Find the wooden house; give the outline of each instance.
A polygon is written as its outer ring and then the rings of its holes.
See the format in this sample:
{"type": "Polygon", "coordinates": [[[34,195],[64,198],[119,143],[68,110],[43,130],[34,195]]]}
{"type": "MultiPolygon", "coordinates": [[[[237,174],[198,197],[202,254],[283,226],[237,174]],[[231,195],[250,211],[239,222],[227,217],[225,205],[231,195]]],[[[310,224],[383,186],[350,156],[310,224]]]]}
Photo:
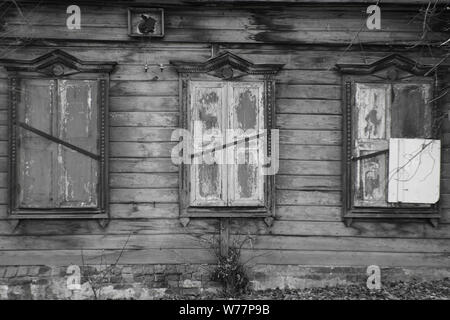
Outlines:
{"type": "MultiPolygon", "coordinates": [[[[205,270],[218,263],[213,249],[225,255],[242,241],[241,260],[246,260],[252,288],[299,287],[366,282],[368,265],[381,267],[381,281],[416,278],[441,278],[450,276],[450,122],[449,65],[450,12],[447,1],[409,0],[376,1],[360,0],[262,1],[212,0],[50,1],[3,1],[0,6],[0,297],[57,298],[91,297],[85,273],[89,266],[114,265],[115,269],[103,294],[107,297],[151,298],[166,292],[189,292],[218,289],[205,270]],[[206,130],[241,129],[240,133],[213,144],[213,162],[206,164],[175,163],[172,156],[179,145],[177,128],[193,134],[196,123],[206,130]],[[253,165],[217,164],[217,158],[238,158],[237,139],[247,147],[253,143],[244,130],[267,133],[258,137],[254,155],[257,160],[273,157],[271,162],[253,165]],[[69,288],[66,280],[80,275],[80,288],[69,288]],[[273,168],[273,173],[263,174],[262,168],[273,168]]],[[[200,141],[211,143],[214,134],[204,134],[200,141]]]]}

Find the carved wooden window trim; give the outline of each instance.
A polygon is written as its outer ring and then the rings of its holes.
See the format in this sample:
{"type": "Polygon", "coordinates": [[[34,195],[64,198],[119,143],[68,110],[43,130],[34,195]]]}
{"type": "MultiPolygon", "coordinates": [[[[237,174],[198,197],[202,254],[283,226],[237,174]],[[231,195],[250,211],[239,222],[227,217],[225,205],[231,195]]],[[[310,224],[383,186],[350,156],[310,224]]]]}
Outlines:
{"type": "Polygon", "coordinates": [[[98,219],[106,224],[109,217],[109,185],[108,174],[109,134],[108,105],[109,73],[114,69],[116,62],[82,61],[60,50],[55,50],[51,52],[33,60],[26,60],[0,59],[0,63],[8,72],[8,99],[9,103],[8,114],[8,130],[9,134],[8,141],[9,148],[8,159],[8,218],[17,221],[21,219],[98,219]],[[50,135],[46,137],[44,132],[40,132],[35,128],[28,126],[27,130],[34,131],[50,141],[64,145],[73,150],[84,154],[98,161],[98,191],[97,206],[90,208],[63,207],[47,208],[19,208],[17,200],[17,171],[18,165],[16,156],[18,139],[17,130],[18,126],[27,126],[26,124],[19,122],[16,116],[20,91],[20,81],[34,79],[54,81],[67,80],[89,80],[96,83],[97,90],[98,116],[97,128],[98,132],[98,154],[94,154],[70,144],[50,135]]]}
{"type": "MultiPolygon", "coordinates": [[[[171,64],[175,67],[179,74],[180,88],[180,128],[188,129],[188,109],[189,85],[190,81],[218,81],[222,80],[228,82],[248,81],[263,82],[264,90],[264,100],[265,128],[269,131],[275,128],[275,82],[274,75],[284,66],[280,64],[254,64],[229,52],[225,52],[203,63],[197,63],[178,61],[171,61],[171,64]]],[[[181,164],[179,171],[180,218],[188,220],[191,217],[263,217],[271,220],[275,213],[275,175],[270,175],[264,176],[265,181],[264,196],[264,206],[260,207],[234,207],[230,206],[218,207],[195,207],[190,205],[189,186],[190,179],[189,170],[185,164],[181,164]]],[[[270,134],[268,134],[267,149],[267,156],[271,156],[271,151],[270,134]]]]}
{"type": "Polygon", "coordinates": [[[440,116],[436,98],[439,87],[440,70],[433,70],[431,66],[421,65],[401,55],[393,54],[372,64],[337,64],[337,70],[342,74],[343,92],[343,151],[342,172],[343,194],[343,219],[346,225],[350,225],[354,219],[383,219],[387,220],[398,219],[426,219],[436,227],[440,217],[439,203],[425,207],[417,207],[400,205],[396,207],[356,207],[353,202],[353,188],[352,165],[353,159],[352,155],[353,129],[356,120],[352,119],[355,106],[355,84],[359,83],[391,85],[412,83],[417,84],[429,84],[432,91],[432,139],[440,139],[440,128],[436,124],[436,119],[440,116]]]}

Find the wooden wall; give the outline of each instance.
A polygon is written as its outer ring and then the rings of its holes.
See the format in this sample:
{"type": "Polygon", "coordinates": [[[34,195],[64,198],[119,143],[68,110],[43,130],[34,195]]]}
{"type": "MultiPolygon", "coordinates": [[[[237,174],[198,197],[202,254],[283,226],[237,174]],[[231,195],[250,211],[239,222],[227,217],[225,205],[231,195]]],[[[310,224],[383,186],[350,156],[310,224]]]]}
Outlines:
{"type": "MultiPolygon", "coordinates": [[[[89,263],[104,253],[109,261],[118,254],[130,235],[121,263],[206,263],[214,261],[206,246],[199,240],[199,236],[217,233],[219,219],[193,219],[185,229],[178,220],[178,170],[170,161],[171,131],[178,126],[178,77],[169,60],[203,61],[211,57],[211,42],[220,43],[220,50],[228,50],[256,63],[285,63],[285,68],[278,74],[276,87],[277,125],[280,130],[280,169],[276,179],[277,218],[269,229],[261,219],[234,219],[231,223],[233,233],[256,235],[256,240],[243,251],[247,257],[254,257],[254,263],[350,266],[414,266],[449,267],[450,240],[450,123],[444,120],[441,202],[443,210],[441,223],[435,228],[425,222],[357,222],[347,228],[341,220],[341,178],[342,112],[340,75],[331,68],[338,62],[369,63],[396,51],[423,63],[437,63],[443,51],[420,46],[411,48],[421,36],[422,24],[420,20],[411,20],[417,13],[418,7],[388,7],[382,12],[382,31],[366,31],[365,26],[365,6],[335,7],[326,6],[254,7],[166,7],[166,36],[162,39],[148,41],[128,38],[126,27],[126,6],[102,7],[82,5],[82,30],[69,31],[65,25],[66,5],[21,5],[25,19],[12,7],[0,16],[0,57],[33,59],[57,47],[81,59],[118,61],[118,66],[111,76],[110,95],[111,140],[110,145],[111,222],[104,230],[94,221],[22,221],[14,232],[6,221],[6,189],[7,185],[6,72],[0,69],[0,264],[80,264],[81,250],[89,263]],[[146,60],[150,65],[148,72],[143,72],[146,60]],[[160,63],[165,66],[162,73],[159,67],[160,63]]],[[[435,32],[428,34],[428,40],[434,41],[445,38],[445,34],[435,32]]],[[[450,110],[450,95],[442,99],[442,107],[450,110]]]]}

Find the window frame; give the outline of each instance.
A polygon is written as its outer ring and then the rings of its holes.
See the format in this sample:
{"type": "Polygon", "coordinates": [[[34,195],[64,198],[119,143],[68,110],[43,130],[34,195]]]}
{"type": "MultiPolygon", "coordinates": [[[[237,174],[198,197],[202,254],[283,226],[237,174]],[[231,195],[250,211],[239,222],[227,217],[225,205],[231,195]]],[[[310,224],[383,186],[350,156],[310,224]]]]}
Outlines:
{"type": "MultiPolygon", "coordinates": [[[[227,51],[202,63],[175,61],[169,62],[175,67],[179,74],[180,96],[180,128],[189,129],[189,117],[190,81],[210,81],[239,82],[262,82],[263,85],[265,128],[269,133],[271,129],[275,129],[275,82],[274,75],[284,66],[280,64],[254,64],[227,51]]],[[[179,212],[181,220],[195,217],[216,218],[227,218],[262,217],[266,219],[266,223],[275,216],[275,175],[264,175],[264,206],[191,206],[190,201],[190,169],[188,165],[182,163],[179,167],[179,212]]],[[[266,156],[271,156],[271,146],[270,135],[268,133],[266,156]]]]}
{"type": "Polygon", "coordinates": [[[109,84],[109,73],[115,68],[116,62],[106,62],[82,61],[60,50],[55,50],[36,59],[30,61],[6,59],[0,59],[0,65],[4,66],[8,74],[8,207],[8,218],[17,220],[24,219],[98,219],[105,220],[109,219],[109,116],[108,98],[109,84]],[[98,127],[98,196],[96,208],[59,207],[38,209],[34,208],[27,209],[19,207],[17,200],[18,167],[17,154],[19,136],[17,130],[16,118],[18,109],[18,103],[21,87],[20,81],[25,79],[60,80],[89,80],[96,81],[98,85],[97,99],[98,127]]]}
{"type": "Polygon", "coordinates": [[[431,66],[420,65],[414,61],[400,55],[394,54],[380,60],[372,64],[341,64],[335,65],[342,76],[343,126],[342,171],[343,198],[343,210],[342,217],[347,226],[351,225],[354,219],[383,219],[387,220],[418,219],[426,219],[435,227],[440,217],[439,202],[426,207],[411,206],[381,207],[356,207],[353,202],[354,194],[352,170],[353,161],[352,156],[353,130],[356,124],[353,118],[356,96],[356,83],[367,84],[385,84],[389,85],[400,84],[429,84],[432,92],[432,139],[440,139],[440,128],[435,126],[435,122],[441,115],[436,99],[439,88],[438,75],[438,70],[433,71],[431,66]]]}

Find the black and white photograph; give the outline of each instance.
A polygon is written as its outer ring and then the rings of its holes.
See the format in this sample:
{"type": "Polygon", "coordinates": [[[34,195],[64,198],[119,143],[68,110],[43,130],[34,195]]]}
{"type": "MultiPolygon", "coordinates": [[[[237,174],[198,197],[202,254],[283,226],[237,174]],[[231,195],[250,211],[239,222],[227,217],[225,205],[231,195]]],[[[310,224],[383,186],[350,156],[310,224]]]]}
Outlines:
{"type": "Polygon", "coordinates": [[[108,1],[0,0],[0,300],[84,300],[144,300],[148,303],[167,303],[167,319],[248,317],[282,319],[277,302],[298,303],[308,300],[409,300],[450,300],[450,0],[114,0],[108,1]]]}

